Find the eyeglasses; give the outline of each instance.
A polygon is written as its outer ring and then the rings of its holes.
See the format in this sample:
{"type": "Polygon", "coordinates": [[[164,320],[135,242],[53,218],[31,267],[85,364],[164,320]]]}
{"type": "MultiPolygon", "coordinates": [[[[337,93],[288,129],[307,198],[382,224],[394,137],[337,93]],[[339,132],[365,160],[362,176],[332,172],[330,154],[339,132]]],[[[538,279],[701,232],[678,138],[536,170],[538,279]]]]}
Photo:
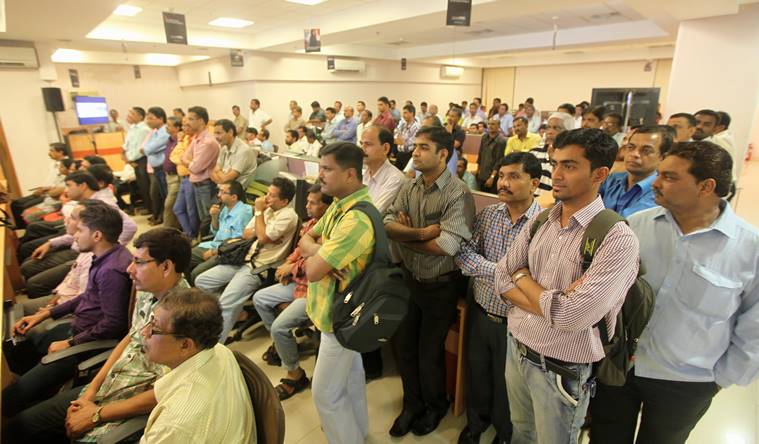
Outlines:
{"type": "Polygon", "coordinates": [[[155,327],[155,316],[152,312],[149,317],[148,321],[142,329],[146,329],[148,338],[156,335],[160,335],[173,336],[176,338],[185,338],[186,336],[170,332],[164,332],[159,329],[155,327]]]}
{"type": "Polygon", "coordinates": [[[135,257],[133,257],[132,262],[133,264],[138,265],[143,265],[151,262],[155,262],[157,263],[159,262],[155,259],[139,259],[135,257]]]}

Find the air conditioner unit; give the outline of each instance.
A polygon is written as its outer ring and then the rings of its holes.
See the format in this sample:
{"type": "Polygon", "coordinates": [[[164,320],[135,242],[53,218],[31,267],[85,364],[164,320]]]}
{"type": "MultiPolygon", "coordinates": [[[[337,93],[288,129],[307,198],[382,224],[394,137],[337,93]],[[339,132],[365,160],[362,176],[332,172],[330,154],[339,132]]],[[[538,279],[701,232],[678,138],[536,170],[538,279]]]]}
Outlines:
{"type": "Polygon", "coordinates": [[[461,77],[464,71],[464,68],[456,66],[441,66],[440,71],[440,78],[446,78],[455,79],[461,77]]]}
{"type": "Polygon", "coordinates": [[[361,60],[343,59],[339,59],[335,58],[334,61],[334,67],[327,70],[330,72],[363,72],[365,69],[365,62],[361,60]]]}
{"type": "Polygon", "coordinates": [[[0,69],[15,68],[38,68],[39,65],[36,51],[34,47],[20,46],[4,46],[0,43],[0,69]]]}

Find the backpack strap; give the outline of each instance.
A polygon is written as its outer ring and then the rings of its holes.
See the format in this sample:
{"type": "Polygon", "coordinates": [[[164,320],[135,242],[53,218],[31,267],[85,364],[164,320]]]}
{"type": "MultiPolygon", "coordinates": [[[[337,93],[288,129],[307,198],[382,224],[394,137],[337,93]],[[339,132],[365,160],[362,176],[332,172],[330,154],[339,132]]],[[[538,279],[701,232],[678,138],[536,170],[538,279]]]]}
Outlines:
{"type": "Polygon", "coordinates": [[[389,242],[379,210],[371,203],[366,201],[359,201],[352,206],[348,211],[356,210],[362,212],[370,218],[373,228],[375,243],[375,251],[371,262],[377,261],[384,263],[391,263],[389,252],[389,242]]]}
{"type": "Polygon", "coordinates": [[[532,240],[539,229],[547,220],[550,212],[550,208],[541,212],[533,223],[530,228],[530,233],[529,240],[532,240]]]}

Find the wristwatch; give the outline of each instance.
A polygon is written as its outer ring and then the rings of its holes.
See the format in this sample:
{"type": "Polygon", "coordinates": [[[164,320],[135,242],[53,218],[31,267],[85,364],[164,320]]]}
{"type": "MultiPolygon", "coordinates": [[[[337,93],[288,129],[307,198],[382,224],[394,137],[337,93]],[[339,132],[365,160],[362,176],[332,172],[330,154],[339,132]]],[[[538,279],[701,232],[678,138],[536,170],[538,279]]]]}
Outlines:
{"type": "Polygon", "coordinates": [[[257,217],[263,215],[263,211],[257,210],[254,212],[254,216],[257,217]]]}
{"type": "Polygon", "coordinates": [[[529,274],[525,272],[520,272],[513,276],[513,283],[515,284],[521,279],[525,277],[529,276],[529,274]]]}
{"type": "Polygon", "coordinates": [[[101,419],[100,414],[103,407],[104,406],[99,406],[96,411],[92,416],[91,420],[93,424],[97,424],[99,423],[101,419]]]}

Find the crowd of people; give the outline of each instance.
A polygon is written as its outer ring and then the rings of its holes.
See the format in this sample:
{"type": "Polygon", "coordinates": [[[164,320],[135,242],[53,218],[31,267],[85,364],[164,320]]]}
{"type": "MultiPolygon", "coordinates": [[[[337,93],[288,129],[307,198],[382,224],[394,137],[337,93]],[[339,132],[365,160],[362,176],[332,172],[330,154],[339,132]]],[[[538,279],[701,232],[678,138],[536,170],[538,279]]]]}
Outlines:
{"type": "Polygon", "coordinates": [[[250,101],[247,118],[235,104],[231,117],[210,121],[206,108],[173,109],[132,107],[123,123],[114,109],[108,129],[125,131],[125,170],[115,175],[101,157],[70,158],[65,144],[50,145],[51,175],[41,187],[11,204],[17,225],[25,228],[18,254],[25,283],[24,317],[13,326],[15,346],[3,351],[17,379],[2,391],[3,437],[11,442],[94,442],[130,417],[150,414],[142,442],[255,442],[255,413],[235,358],[224,344],[243,318],[259,315],[273,342],[260,359],[284,370],[276,391],[283,401],[310,388],[328,443],[364,443],[370,430],[365,383],[384,374],[380,350],[361,354],[342,345],[333,331],[333,302],[370,264],[377,248],[371,217],[351,208],[361,201],[371,203],[381,215],[393,262],[401,268],[410,297],[404,319],[391,341],[403,387],[403,403],[388,433],[394,437],[431,434],[450,410],[446,388],[445,341],[460,298],[468,298],[465,362],[467,424],[457,442],[475,444],[492,424],[496,443],[577,442],[582,426],[589,426],[591,443],[684,442],[721,388],[752,383],[759,372],[759,278],[759,231],[733,213],[729,201],[735,186],[734,165],[739,162],[727,112],[707,110],[670,115],[667,123],[625,127],[624,117],[597,105],[564,103],[543,118],[530,97],[513,112],[497,98],[489,109],[479,99],[451,104],[442,116],[435,104],[405,102],[402,107],[384,96],[377,100],[375,114],[361,101],[345,106],[339,101],[324,109],[314,100],[307,119],[296,101],[291,101],[289,121],[275,124],[285,135],[283,148],[268,141],[275,123],[257,98],[250,101]],[[635,343],[617,384],[598,375],[612,342],[630,321],[617,315],[643,281],[652,289],[651,316],[635,343]],[[276,176],[262,197],[248,198],[257,167],[282,151],[319,158],[318,180],[299,198],[294,181],[276,176]],[[90,383],[67,390],[59,389],[94,352],[74,354],[46,363],[42,357],[103,338],[121,340],[90,383]],[[320,333],[317,362],[311,378],[305,373],[293,328],[310,327],[320,333]],[[473,191],[492,193],[499,202],[477,210],[473,191]],[[152,228],[136,237],[135,213],[148,216],[152,228]],[[480,140],[476,157],[461,150],[469,134],[480,140]],[[293,205],[304,198],[307,220],[301,220],[293,205]],[[589,239],[605,223],[604,233],[589,239]],[[69,323],[50,323],[68,316],[69,323]]]}

